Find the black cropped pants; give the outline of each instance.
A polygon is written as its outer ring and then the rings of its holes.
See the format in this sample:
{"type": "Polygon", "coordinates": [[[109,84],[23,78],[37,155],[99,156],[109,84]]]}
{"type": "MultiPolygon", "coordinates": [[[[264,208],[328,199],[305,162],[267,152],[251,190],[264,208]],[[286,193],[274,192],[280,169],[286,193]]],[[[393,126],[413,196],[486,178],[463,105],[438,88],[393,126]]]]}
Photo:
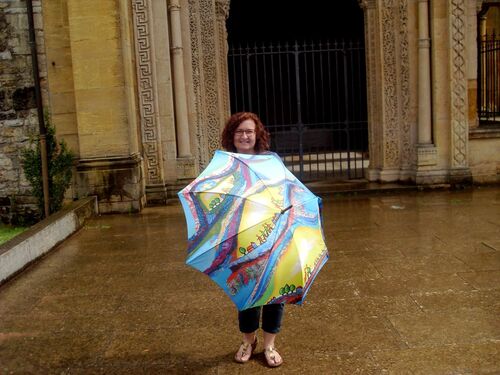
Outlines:
{"type": "Polygon", "coordinates": [[[260,306],[244,310],[238,312],[239,328],[242,333],[251,333],[256,331],[259,327],[261,311],[262,309],[262,328],[265,332],[275,334],[280,331],[284,308],[284,304],[269,304],[271,305],[260,306]]]}

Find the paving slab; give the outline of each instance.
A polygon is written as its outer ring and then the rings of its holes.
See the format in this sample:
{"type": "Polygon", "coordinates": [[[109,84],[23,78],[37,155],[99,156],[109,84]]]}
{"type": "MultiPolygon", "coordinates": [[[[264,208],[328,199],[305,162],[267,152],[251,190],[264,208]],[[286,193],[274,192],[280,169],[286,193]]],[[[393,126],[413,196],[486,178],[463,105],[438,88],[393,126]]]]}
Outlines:
{"type": "Polygon", "coordinates": [[[324,195],[324,228],[331,257],[316,279],[303,306],[286,306],[282,330],[276,343],[286,362],[279,369],[266,368],[261,345],[249,363],[242,365],[232,360],[241,339],[237,327],[236,309],[222,291],[204,275],[185,265],[187,231],[181,205],[147,208],[139,214],[97,216],[89,220],[83,228],[48,254],[0,287],[0,374],[7,374],[310,374],[499,374],[500,367],[500,187],[490,187],[453,191],[381,191],[375,194],[345,195],[324,195]]]}

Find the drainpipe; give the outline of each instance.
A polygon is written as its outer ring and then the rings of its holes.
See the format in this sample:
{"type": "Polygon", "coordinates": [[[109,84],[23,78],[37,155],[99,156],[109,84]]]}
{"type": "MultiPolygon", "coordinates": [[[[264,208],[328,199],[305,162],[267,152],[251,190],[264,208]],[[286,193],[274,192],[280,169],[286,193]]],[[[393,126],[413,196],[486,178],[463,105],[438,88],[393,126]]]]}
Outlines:
{"type": "Polygon", "coordinates": [[[31,49],[32,64],[35,89],[35,93],[39,126],[39,137],[42,168],[42,182],[44,201],[44,212],[46,218],[50,215],[49,208],[49,189],[48,166],[47,154],[46,137],[47,133],[44,118],[39,75],[36,41],[34,23],[32,0],[26,0],[29,30],[29,42],[31,49]]]}

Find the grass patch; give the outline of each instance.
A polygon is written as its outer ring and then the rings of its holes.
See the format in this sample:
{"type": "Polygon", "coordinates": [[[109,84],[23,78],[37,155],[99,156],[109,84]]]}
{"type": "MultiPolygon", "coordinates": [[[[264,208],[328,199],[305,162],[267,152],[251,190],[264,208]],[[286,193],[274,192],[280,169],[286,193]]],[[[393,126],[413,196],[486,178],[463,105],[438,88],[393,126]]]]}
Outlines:
{"type": "Polygon", "coordinates": [[[2,225],[0,225],[0,245],[26,230],[27,229],[29,229],[26,227],[14,227],[2,225]]]}

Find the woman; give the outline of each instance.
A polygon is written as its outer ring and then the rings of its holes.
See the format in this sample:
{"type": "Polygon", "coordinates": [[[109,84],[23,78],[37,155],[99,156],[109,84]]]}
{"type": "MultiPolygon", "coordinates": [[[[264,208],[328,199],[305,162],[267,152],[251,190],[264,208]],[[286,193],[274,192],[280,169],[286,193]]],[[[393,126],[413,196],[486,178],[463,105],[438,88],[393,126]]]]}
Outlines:
{"type": "MultiPolygon", "coordinates": [[[[252,308],[238,312],[239,328],[243,335],[243,341],[235,355],[235,360],[240,363],[245,363],[249,361],[257,344],[257,337],[256,333],[259,327],[260,316],[262,311],[262,325],[264,340],[264,353],[267,363],[271,367],[275,367],[279,366],[283,363],[283,359],[274,347],[275,338],[280,329],[284,307],[284,304],[270,304],[263,307],[258,307],[252,308]]],[[[222,134],[222,145],[227,151],[245,154],[260,154],[269,151],[269,134],[256,114],[248,112],[240,112],[232,115],[228,120],[222,134]]]]}

